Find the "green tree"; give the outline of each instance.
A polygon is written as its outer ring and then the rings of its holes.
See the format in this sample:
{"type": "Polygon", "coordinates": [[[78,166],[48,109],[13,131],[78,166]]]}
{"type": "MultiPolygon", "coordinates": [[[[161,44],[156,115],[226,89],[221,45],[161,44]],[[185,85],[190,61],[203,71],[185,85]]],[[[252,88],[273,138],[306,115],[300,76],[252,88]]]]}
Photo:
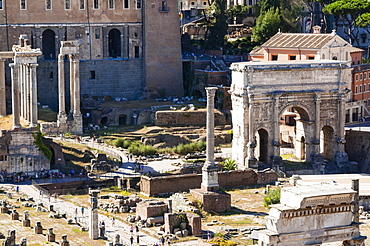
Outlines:
{"type": "Polygon", "coordinates": [[[297,20],[302,13],[304,4],[304,0],[262,0],[255,8],[258,16],[255,27],[254,27],[252,36],[252,40],[261,44],[277,33],[279,28],[283,32],[298,32],[298,25],[297,20]]]}
{"type": "Polygon", "coordinates": [[[241,5],[237,5],[227,8],[227,0],[214,0],[210,6],[209,13],[204,15],[206,16],[202,26],[207,27],[206,35],[205,33],[206,39],[206,44],[207,48],[212,49],[218,49],[224,45],[225,41],[225,35],[227,34],[228,24],[229,21],[234,18],[242,18],[250,7],[241,5]]]}
{"type": "Polygon", "coordinates": [[[367,0],[338,0],[330,3],[324,7],[323,12],[326,14],[331,14],[336,16],[337,21],[341,21],[345,23],[343,26],[345,35],[351,40],[359,44],[359,32],[358,27],[366,27],[369,25],[369,21],[368,12],[370,12],[370,2],[367,0]]]}
{"type": "Polygon", "coordinates": [[[262,44],[275,34],[277,33],[278,29],[280,26],[281,21],[281,17],[279,12],[279,8],[277,8],[271,7],[265,14],[264,12],[258,17],[256,25],[253,30],[252,39],[256,42],[262,44]]]}

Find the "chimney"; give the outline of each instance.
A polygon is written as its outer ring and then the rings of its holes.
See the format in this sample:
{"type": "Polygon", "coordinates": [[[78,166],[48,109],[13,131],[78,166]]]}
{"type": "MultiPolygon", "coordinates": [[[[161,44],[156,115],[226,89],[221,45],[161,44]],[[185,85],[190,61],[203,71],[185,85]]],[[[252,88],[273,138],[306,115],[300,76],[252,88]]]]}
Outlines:
{"type": "Polygon", "coordinates": [[[321,27],[319,26],[314,26],[313,29],[313,33],[316,34],[320,34],[321,32],[321,27]]]}

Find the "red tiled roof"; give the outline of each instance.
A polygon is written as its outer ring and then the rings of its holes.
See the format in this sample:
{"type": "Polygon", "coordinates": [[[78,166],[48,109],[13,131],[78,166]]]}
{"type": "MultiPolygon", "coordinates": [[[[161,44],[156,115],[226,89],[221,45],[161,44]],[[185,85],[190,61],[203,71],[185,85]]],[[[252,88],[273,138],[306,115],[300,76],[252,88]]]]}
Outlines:
{"type": "Polygon", "coordinates": [[[328,34],[298,33],[277,33],[262,45],[262,47],[266,47],[273,48],[273,47],[280,48],[299,48],[316,49],[320,49],[332,39],[334,38],[334,34],[328,34]]]}

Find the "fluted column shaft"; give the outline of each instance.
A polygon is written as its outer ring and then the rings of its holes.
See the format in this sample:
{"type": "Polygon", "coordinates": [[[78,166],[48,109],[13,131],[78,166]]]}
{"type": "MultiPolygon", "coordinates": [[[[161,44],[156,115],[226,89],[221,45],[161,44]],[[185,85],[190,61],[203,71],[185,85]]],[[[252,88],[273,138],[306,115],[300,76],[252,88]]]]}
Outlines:
{"type": "Polygon", "coordinates": [[[59,110],[58,114],[59,116],[64,115],[66,114],[65,103],[65,83],[64,64],[64,55],[62,54],[61,53],[58,57],[58,84],[59,106],[59,110]]]}
{"type": "Polygon", "coordinates": [[[74,67],[73,63],[74,57],[73,55],[69,55],[70,65],[70,104],[71,102],[70,108],[70,112],[73,113],[75,106],[74,108],[75,103],[74,94],[75,90],[74,85],[74,67]]]}
{"type": "Polygon", "coordinates": [[[21,127],[20,124],[20,104],[19,85],[19,69],[20,65],[13,63],[9,65],[11,69],[12,85],[12,104],[13,124],[13,128],[17,128],[21,127]]]}
{"type": "Polygon", "coordinates": [[[79,63],[80,63],[79,56],[75,55],[74,54],[72,64],[73,66],[74,91],[74,103],[73,114],[75,115],[79,115],[81,114],[80,107],[80,82],[79,63]]]}
{"type": "Polygon", "coordinates": [[[0,59],[0,117],[6,116],[6,97],[5,74],[5,61],[4,59],[0,59]]]}
{"type": "Polygon", "coordinates": [[[211,166],[215,164],[214,161],[214,99],[217,88],[213,87],[208,87],[207,89],[206,87],[207,99],[207,120],[206,131],[207,135],[206,140],[207,143],[206,148],[206,161],[205,165],[211,166]]]}
{"type": "Polygon", "coordinates": [[[29,100],[30,106],[30,123],[31,127],[35,127],[37,125],[38,115],[37,96],[37,76],[36,69],[38,65],[39,64],[30,64],[30,89],[30,102],[29,100]]]}

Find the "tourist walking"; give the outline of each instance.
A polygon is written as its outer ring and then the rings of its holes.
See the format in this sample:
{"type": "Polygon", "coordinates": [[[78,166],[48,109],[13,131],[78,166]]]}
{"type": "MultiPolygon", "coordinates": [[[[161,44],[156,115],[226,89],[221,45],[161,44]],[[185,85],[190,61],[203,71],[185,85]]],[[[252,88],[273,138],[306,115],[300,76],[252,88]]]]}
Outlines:
{"type": "Polygon", "coordinates": [[[81,207],[81,213],[83,217],[84,215],[84,207],[81,207]]]}

